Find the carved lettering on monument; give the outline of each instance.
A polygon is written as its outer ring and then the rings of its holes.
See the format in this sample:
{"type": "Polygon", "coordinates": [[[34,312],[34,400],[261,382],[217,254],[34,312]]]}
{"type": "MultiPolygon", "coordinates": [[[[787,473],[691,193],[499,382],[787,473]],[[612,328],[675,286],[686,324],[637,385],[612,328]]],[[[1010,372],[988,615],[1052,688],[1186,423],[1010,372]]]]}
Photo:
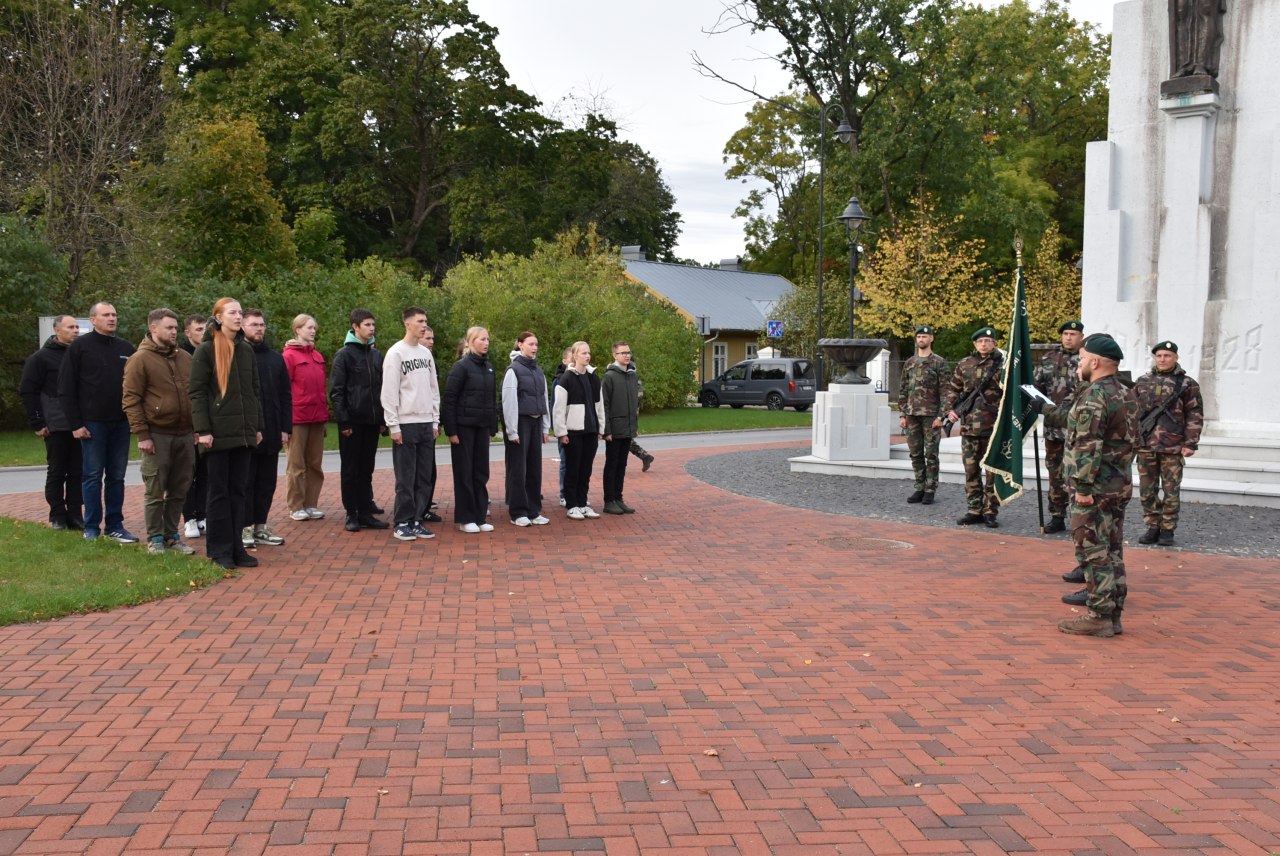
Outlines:
{"type": "Polygon", "coordinates": [[[1169,96],[1192,91],[1216,91],[1223,34],[1222,18],[1226,10],[1226,0],[1168,0],[1169,18],[1170,78],[1161,85],[1162,94],[1169,96]]]}
{"type": "Polygon", "coordinates": [[[1258,325],[1244,332],[1243,336],[1233,335],[1226,338],[1218,352],[1219,358],[1217,368],[1220,373],[1259,373],[1262,367],[1262,325],[1258,325]]]}

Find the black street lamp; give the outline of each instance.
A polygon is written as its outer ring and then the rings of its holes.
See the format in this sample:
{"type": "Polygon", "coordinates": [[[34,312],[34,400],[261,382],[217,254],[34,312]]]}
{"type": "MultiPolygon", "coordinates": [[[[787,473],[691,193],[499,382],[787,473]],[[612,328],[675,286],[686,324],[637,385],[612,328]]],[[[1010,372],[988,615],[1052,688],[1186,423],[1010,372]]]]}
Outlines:
{"type": "MultiPolygon", "coordinates": [[[[820,113],[819,164],[819,179],[817,265],[816,285],[817,297],[817,339],[819,343],[823,338],[823,238],[825,226],[824,201],[825,152],[825,145],[829,113],[834,108],[840,112],[841,120],[835,132],[839,141],[846,144],[853,138],[854,132],[842,107],[836,103],[822,105],[820,113]]],[[[817,373],[819,389],[823,388],[825,379],[823,363],[823,352],[820,345],[816,350],[817,373]]]]}
{"type": "Polygon", "coordinates": [[[856,277],[860,255],[857,241],[858,233],[863,223],[870,219],[862,209],[857,198],[853,196],[838,219],[846,226],[849,242],[850,262],[849,331],[848,336],[853,339],[856,335],[855,330],[856,309],[857,301],[863,296],[856,286],[856,277]]]}

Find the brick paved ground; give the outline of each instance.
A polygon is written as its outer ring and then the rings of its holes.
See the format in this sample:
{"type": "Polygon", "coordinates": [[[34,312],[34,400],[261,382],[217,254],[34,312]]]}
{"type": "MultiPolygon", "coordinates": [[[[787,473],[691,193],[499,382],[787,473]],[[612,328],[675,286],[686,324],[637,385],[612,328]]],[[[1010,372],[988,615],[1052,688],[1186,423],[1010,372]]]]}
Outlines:
{"type": "MultiPolygon", "coordinates": [[[[1125,636],[1111,640],[1077,639],[1056,632],[1066,546],[1037,539],[838,518],[735,496],[691,479],[678,464],[707,452],[665,452],[659,468],[627,479],[634,516],[518,530],[501,521],[495,534],[467,536],[445,527],[433,543],[396,543],[384,533],[341,533],[338,520],[277,525],[288,547],[258,550],[263,566],[209,590],[114,613],[0,629],[0,853],[288,854],[604,852],[611,854],[918,853],[1273,853],[1280,850],[1279,562],[1145,551],[1132,565],[1125,636]]],[[[38,495],[0,499],[0,513],[40,518],[38,495]]],[[[378,472],[378,496],[389,497],[390,473],[378,472]]],[[[336,507],[336,478],[330,478],[323,502],[336,507]]]]}

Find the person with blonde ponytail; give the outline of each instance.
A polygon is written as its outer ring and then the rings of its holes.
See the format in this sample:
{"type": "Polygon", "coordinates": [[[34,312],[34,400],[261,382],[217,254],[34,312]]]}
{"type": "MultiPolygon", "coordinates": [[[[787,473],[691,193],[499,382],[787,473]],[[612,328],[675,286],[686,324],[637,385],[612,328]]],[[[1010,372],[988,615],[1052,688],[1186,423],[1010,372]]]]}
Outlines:
{"type": "Polygon", "coordinates": [[[218,300],[209,319],[209,333],[193,355],[189,385],[192,417],[201,454],[206,458],[208,482],[206,542],[208,556],[224,568],[255,567],[259,561],[248,554],[241,541],[241,529],[251,522],[247,498],[250,456],[261,441],[262,422],[259,375],[253,351],[242,333],[243,312],[239,302],[227,296],[218,300]]]}

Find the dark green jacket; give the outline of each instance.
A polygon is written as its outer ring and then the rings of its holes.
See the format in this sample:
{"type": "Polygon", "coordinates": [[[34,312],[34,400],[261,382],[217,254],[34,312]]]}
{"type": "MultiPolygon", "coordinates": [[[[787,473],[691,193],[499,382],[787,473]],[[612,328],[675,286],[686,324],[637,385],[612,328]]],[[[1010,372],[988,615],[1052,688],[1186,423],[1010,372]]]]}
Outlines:
{"type": "Polygon", "coordinates": [[[222,332],[212,331],[193,354],[190,371],[189,390],[194,428],[197,435],[212,434],[214,438],[213,451],[222,451],[245,447],[252,449],[259,445],[256,436],[262,429],[260,380],[254,352],[241,333],[236,336],[234,353],[225,394],[218,389],[215,367],[214,340],[222,332]]]}
{"type": "Polygon", "coordinates": [[[613,362],[607,367],[602,382],[602,394],[605,417],[605,424],[601,430],[603,434],[618,439],[633,438],[638,436],[639,383],[637,373],[632,365],[624,369],[619,363],[613,362]]]}

